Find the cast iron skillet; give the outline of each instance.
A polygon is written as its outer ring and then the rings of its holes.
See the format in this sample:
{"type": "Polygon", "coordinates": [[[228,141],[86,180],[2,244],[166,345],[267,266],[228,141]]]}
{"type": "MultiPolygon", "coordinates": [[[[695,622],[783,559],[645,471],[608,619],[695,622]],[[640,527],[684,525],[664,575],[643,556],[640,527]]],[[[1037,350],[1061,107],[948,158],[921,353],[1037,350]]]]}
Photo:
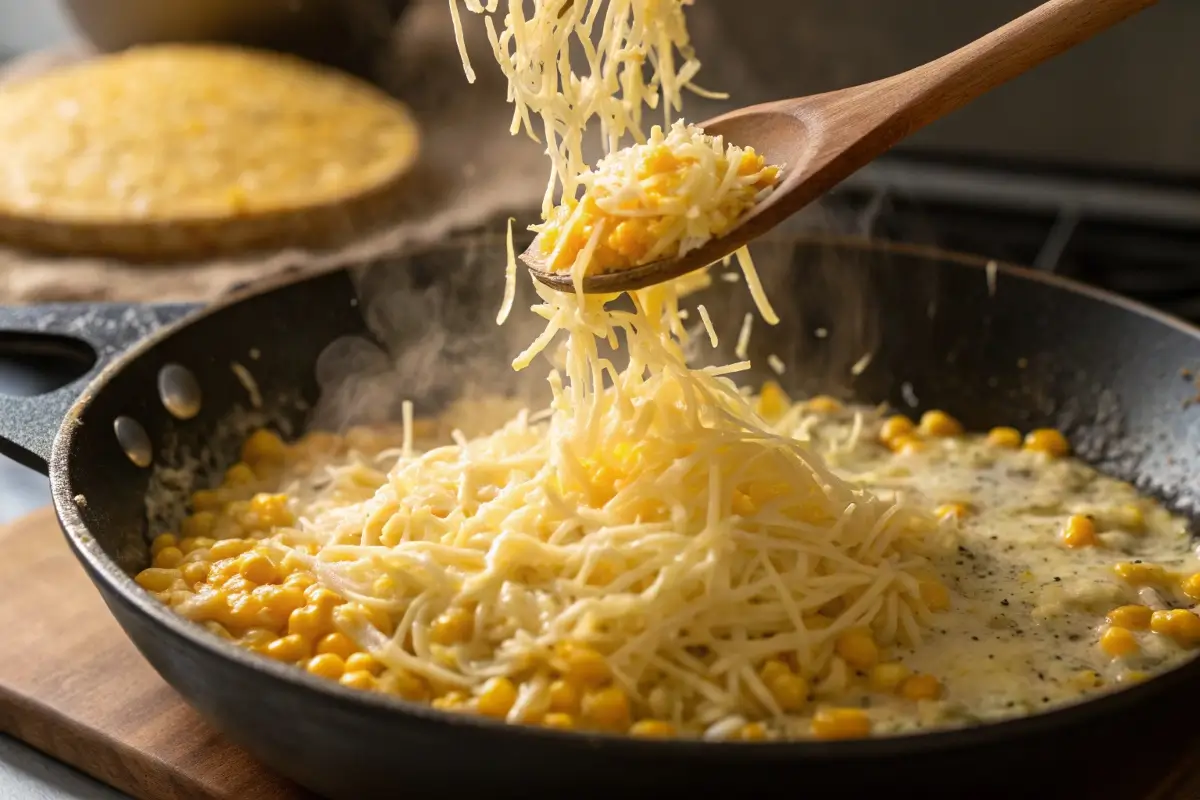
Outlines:
{"type": "MultiPolygon", "coordinates": [[[[286,432],[303,426],[319,393],[313,366],[331,341],[373,337],[395,351],[429,333],[430,319],[448,327],[441,365],[470,358],[468,340],[497,356],[510,346],[492,326],[500,252],[495,240],[478,241],[252,289],[203,310],[185,306],[64,306],[5,310],[0,328],[97,353],[96,367],[75,383],[39,398],[0,400],[0,450],[50,475],[54,504],[69,543],[117,620],[155,669],[221,731],[280,772],[331,798],[362,798],[464,794],[553,797],[600,794],[621,797],[710,790],[853,796],[864,791],[969,797],[1038,793],[1063,775],[1073,797],[1125,796],[1085,788],[1090,775],[1115,788],[1137,761],[1131,752],[1166,753],[1200,691],[1200,661],[1135,687],[1060,711],[965,730],[842,743],[717,744],[688,741],[651,742],[508,727],[342,688],[237,648],[174,615],[139,588],[128,573],[146,562],[146,498],[154,471],[207,449],[210,470],[234,461],[238,434],[230,418],[245,418],[249,394],[230,366],[237,361],[253,374],[266,416],[286,432]],[[196,376],[204,396],[198,415],[180,420],[164,409],[156,385],[162,367],[181,364],[196,376]],[[153,468],[133,464],[114,436],[114,419],[126,415],[143,426],[155,451],[153,468]],[[371,294],[401,284],[416,303],[375,305],[371,294]]],[[[975,429],[997,424],[1062,426],[1082,457],[1164,498],[1195,519],[1200,507],[1200,406],[1184,404],[1197,390],[1179,372],[1200,367],[1200,331],[1148,309],[1064,280],[1009,267],[999,268],[992,291],[982,260],[878,244],[788,240],[762,244],[756,251],[785,321],[773,332],[759,324],[753,358],[775,352],[792,364],[785,377],[793,389],[823,391],[918,411],[935,407],[949,410],[975,429]],[[869,348],[875,353],[857,378],[849,368],[869,348]]],[[[730,344],[748,302],[743,286],[718,282],[706,299],[730,344]]],[[[449,387],[432,381],[418,401],[432,408],[448,398],[449,387]]],[[[187,481],[153,477],[156,494],[184,496],[187,481]]]]}

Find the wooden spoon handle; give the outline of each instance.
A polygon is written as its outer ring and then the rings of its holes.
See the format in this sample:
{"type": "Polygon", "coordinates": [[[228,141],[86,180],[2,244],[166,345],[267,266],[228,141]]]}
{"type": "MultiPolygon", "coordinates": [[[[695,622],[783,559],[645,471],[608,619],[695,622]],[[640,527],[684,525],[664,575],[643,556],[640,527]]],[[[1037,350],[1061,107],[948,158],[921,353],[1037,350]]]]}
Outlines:
{"type": "Polygon", "coordinates": [[[1154,4],[1158,0],[1050,0],[1008,24],[953,52],[908,72],[879,82],[880,91],[897,93],[894,121],[903,136],[965,105],[981,95],[1154,4]]]}

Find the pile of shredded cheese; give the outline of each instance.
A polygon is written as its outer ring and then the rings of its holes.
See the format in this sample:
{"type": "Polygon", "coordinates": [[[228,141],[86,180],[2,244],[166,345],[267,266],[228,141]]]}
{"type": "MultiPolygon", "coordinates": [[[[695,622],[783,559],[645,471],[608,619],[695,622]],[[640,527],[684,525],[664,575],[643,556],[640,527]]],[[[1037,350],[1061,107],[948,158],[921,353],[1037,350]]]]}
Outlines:
{"type": "MultiPolygon", "coordinates": [[[[524,369],[565,331],[560,368],[550,371],[551,405],[536,414],[523,409],[497,430],[472,437],[455,429],[449,443],[418,449],[406,406],[404,443],[378,492],[362,502],[330,502],[301,522],[294,541],[313,547],[288,550],[343,597],[398,621],[390,636],[364,615],[343,614],[338,623],[386,666],[420,675],[434,685],[474,690],[489,678],[508,677],[521,688],[508,720],[538,719],[551,704],[549,685],[567,648],[583,645],[603,659],[606,674],[625,692],[640,716],[652,715],[708,730],[732,720],[787,714],[759,672],[770,658],[788,662],[818,693],[844,690],[851,672],[835,650],[839,634],[866,629],[879,645],[916,644],[931,614],[921,588],[930,577],[924,553],[934,521],[899,497],[879,498],[839,478],[797,440],[775,432],[727,375],[749,369],[748,361],[696,370],[688,365],[682,298],[711,281],[703,272],[621,297],[562,294],[535,284],[542,301],[531,310],[547,321],[546,329],[513,364],[524,369]],[[437,633],[448,620],[471,620],[452,640],[437,633]],[[609,354],[623,347],[629,363],[619,368],[609,354]]],[[[680,0],[535,1],[531,18],[522,17],[521,2],[510,3],[502,35],[486,22],[517,107],[515,127],[529,127],[529,112],[542,115],[556,173],[566,188],[607,186],[611,211],[619,211],[640,155],[619,155],[586,176],[577,148],[586,122],[596,116],[613,147],[626,132],[640,140],[638,104],[675,106],[699,65],[689,54],[680,0]],[[581,79],[571,71],[566,49],[572,37],[584,43],[591,74],[581,79]],[[677,71],[671,48],[688,56],[677,71]],[[599,43],[588,37],[599,20],[599,43]]],[[[722,187],[750,196],[767,168],[757,159],[746,174],[742,154],[679,124],[645,145],[652,150],[677,137],[669,152],[707,167],[678,172],[693,198],[712,197],[711,215],[721,215],[722,187]]],[[[767,322],[777,322],[746,252],[741,253],[742,271],[767,322]]],[[[594,234],[572,263],[577,282],[588,268],[599,237],[594,234]]],[[[358,465],[332,469],[333,487],[352,485],[358,465]]],[[[671,236],[685,248],[703,235],[685,224],[671,236]]],[[[515,271],[510,244],[509,281],[500,318],[512,308],[515,271]]],[[[697,311],[711,343],[718,338],[705,308],[697,311]]],[[[470,11],[493,12],[497,2],[465,1],[470,11]]],[[[744,353],[751,325],[747,320],[737,347],[744,353]]]]}

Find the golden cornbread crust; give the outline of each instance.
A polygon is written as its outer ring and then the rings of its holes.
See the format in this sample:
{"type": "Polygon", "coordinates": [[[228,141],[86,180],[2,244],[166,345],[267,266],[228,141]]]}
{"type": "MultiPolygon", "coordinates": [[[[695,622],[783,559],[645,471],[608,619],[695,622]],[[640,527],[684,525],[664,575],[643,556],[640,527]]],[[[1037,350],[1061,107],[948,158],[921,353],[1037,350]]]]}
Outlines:
{"type": "Polygon", "coordinates": [[[0,87],[0,242],[64,254],[113,256],[133,260],[175,260],[285,246],[322,247],[337,244],[384,220],[395,208],[401,181],[417,156],[417,124],[403,105],[355,78],[287,56],[223,46],[162,45],[137,48],[0,87]]]}

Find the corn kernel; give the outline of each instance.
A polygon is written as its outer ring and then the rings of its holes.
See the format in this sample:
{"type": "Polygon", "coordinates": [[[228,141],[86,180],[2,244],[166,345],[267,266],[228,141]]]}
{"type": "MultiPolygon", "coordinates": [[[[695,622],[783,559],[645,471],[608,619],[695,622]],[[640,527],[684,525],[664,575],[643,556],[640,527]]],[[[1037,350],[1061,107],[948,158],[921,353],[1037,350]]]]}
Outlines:
{"type": "Polygon", "coordinates": [[[895,693],[908,677],[912,674],[908,667],[898,662],[888,662],[879,664],[872,668],[869,674],[868,681],[870,688],[874,691],[882,693],[895,693]]]}
{"type": "Polygon", "coordinates": [[[907,699],[915,701],[922,700],[935,700],[941,695],[941,686],[937,678],[926,674],[917,674],[909,677],[900,685],[900,695],[907,699]]]}
{"type": "Polygon", "coordinates": [[[331,653],[323,653],[310,658],[306,664],[305,669],[313,675],[331,680],[337,680],[341,678],[345,670],[345,664],[339,656],[331,653]]]}
{"type": "Polygon", "coordinates": [[[374,675],[369,672],[360,670],[356,671],[351,671],[347,670],[341,677],[339,681],[342,685],[355,689],[366,690],[371,690],[376,688],[377,683],[374,675]]]}
{"type": "Polygon", "coordinates": [[[239,462],[230,467],[226,472],[224,478],[224,485],[235,487],[248,485],[252,483],[256,480],[256,475],[248,464],[239,462]]]}
{"type": "Polygon", "coordinates": [[[288,497],[284,494],[257,493],[251,498],[249,510],[256,516],[259,527],[270,528],[291,525],[294,521],[294,517],[287,505],[288,497]]]}
{"type": "Polygon", "coordinates": [[[580,705],[580,693],[573,683],[563,680],[555,680],[550,684],[549,691],[550,710],[558,712],[578,713],[580,705]]]}
{"type": "Polygon", "coordinates": [[[516,702],[518,693],[512,681],[504,677],[495,677],[488,680],[480,690],[478,698],[478,709],[481,714],[491,717],[501,719],[505,718],[516,702]]]}
{"type": "Polygon", "coordinates": [[[991,446],[1000,448],[1011,449],[1017,449],[1021,446],[1022,440],[1021,434],[1017,429],[1010,427],[995,427],[990,430],[986,438],[986,443],[991,446]]]}
{"type": "Polygon", "coordinates": [[[582,701],[582,715],[591,723],[604,728],[619,730],[627,729],[630,724],[630,712],[628,698],[620,688],[610,687],[586,693],[582,701]]]}
{"type": "Polygon", "coordinates": [[[1097,545],[1095,524],[1089,517],[1076,514],[1069,518],[1061,534],[1062,541],[1068,547],[1073,549],[1097,545]]]}
{"type": "Polygon", "coordinates": [[[865,670],[875,665],[879,659],[879,650],[869,631],[861,629],[846,630],[839,636],[836,642],[835,649],[837,653],[848,665],[857,670],[865,670]]]}
{"type": "Polygon", "coordinates": [[[201,560],[188,563],[182,566],[181,571],[184,582],[193,588],[202,583],[207,579],[211,565],[209,562],[201,560]]]}
{"type": "Polygon", "coordinates": [[[1181,580],[1181,589],[1186,596],[1194,600],[1200,600],[1200,573],[1195,573],[1181,580]]]}
{"type": "Polygon", "coordinates": [[[963,435],[963,427],[957,420],[940,410],[932,410],[924,413],[921,418],[919,425],[919,429],[922,434],[935,437],[951,437],[963,435]]]}
{"type": "Polygon", "coordinates": [[[1024,449],[1032,451],[1041,452],[1051,457],[1064,457],[1070,452],[1069,444],[1061,432],[1049,428],[1035,430],[1026,435],[1024,442],[1024,449]]]}
{"type": "Polygon", "coordinates": [[[211,490],[198,490],[191,495],[191,507],[196,511],[214,511],[219,510],[222,505],[221,497],[218,492],[211,490]]]}
{"type": "Polygon", "coordinates": [[[154,567],[143,570],[134,578],[140,586],[148,591],[156,592],[168,590],[176,581],[182,578],[181,572],[176,569],[159,568],[154,567]]]}
{"type": "Polygon", "coordinates": [[[393,669],[386,672],[379,680],[379,687],[387,693],[396,695],[411,701],[422,701],[428,699],[429,693],[429,688],[421,678],[403,669],[393,669]]]}
{"type": "Polygon", "coordinates": [[[153,567],[170,569],[178,567],[182,561],[184,556],[183,552],[176,547],[166,547],[159,551],[153,560],[153,567]]]}
{"type": "Polygon", "coordinates": [[[812,720],[811,729],[814,736],[820,739],[838,739],[861,738],[869,735],[871,730],[870,719],[864,710],[852,708],[824,708],[817,711],[812,720]]]}
{"type": "Polygon", "coordinates": [[[286,625],[291,613],[305,605],[305,599],[302,592],[296,588],[276,585],[271,585],[254,590],[261,595],[261,600],[265,609],[281,628],[286,625]]]}
{"type": "Polygon", "coordinates": [[[242,646],[252,650],[265,653],[268,646],[279,638],[276,634],[271,631],[260,628],[250,628],[240,637],[239,642],[242,646]]]}
{"type": "Polygon", "coordinates": [[[254,543],[248,540],[240,539],[228,539],[216,542],[209,548],[209,553],[212,560],[216,561],[239,556],[253,548],[254,543]]]}
{"type": "Polygon", "coordinates": [[[805,408],[810,411],[824,414],[835,413],[843,409],[843,405],[839,401],[826,395],[818,395],[808,400],[805,404],[805,408]]]}
{"type": "Polygon", "coordinates": [[[190,554],[198,550],[209,550],[215,544],[215,540],[209,537],[186,537],[180,541],[179,546],[183,553],[190,554]]]}
{"type": "Polygon", "coordinates": [[[557,712],[553,712],[545,715],[542,721],[543,727],[566,730],[572,730],[575,726],[575,719],[569,714],[557,712]]]}
{"type": "Polygon", "coordinates": [[[1114,565],[1113,570],[1116,575],[1131,585],[1138,586],[1160,584],[1167,580],[1168,576],[1165,570],[1159,565],[1142,563],[1122,562],[1114,565]]]}
{"type": "Polygon", "coordinates": [[[169,533],[164,533],[157,536],[152,540],[150,548],[151,556],[157,556],[163,549],[171,547],[176,547],[178,543],[177,537],[173,534],[169,533]]]}
{"type": "Polygon", "coordinates": [[[1200,643],[1200,617],[1193,613],[1184,609],[1172,609],[1170,610],[1157,610],[1152,612],[1150,624],[1150,628],[1154,633],[1166,636],[1183,645],[1190,646],[1200,643]]]}
{"type": "Polygon", "coordinates": [[[739,728],[736,735],[737,739],[743,741],[764,741],[767,737],[767,731],[765,726],[760,722],[752,722],[744,725],[739,728]]]}
{"type": "Polygon", "coordinates": [[[632,725],[628,731],[631,736],[646,738],[668,738],[674,736],[676,732],[675,726],[668,722],[660,720],[650,719],[645,719],[637,722],[632,725]]]}
{"type": "Polygon", "coordinates": [[[1117,676],[1116,681],[1119,685],[1135,684],[1145,681],[1149,677],[1149,673],[1139,670],[1127,670],[1117,676]]]}
{"type": "Polygon", "coordinates": [[[230,632],[222,625],[218,622],[214,621],[208,621],[202,624],[209,632],[225,640],[231,640],[234,638],[230,632]]]}
{"type": "Polygon", "coordinates": [[[887,443],[890,449],[895,453],[903,455],[909,455],[923,451],[926,447],[925,443],[918,438],[914,436],[901,435],[891,440],[887,443]]]}
{"type": "Polygon", "coordinates": [[[185,538],[207,537],[211,535],[216,523],[216,515],[211,511],[199,511],[183,519],[181,523],[181,532],[185,538]]]}
{"type": "Polygon", "coordinates": [[[356,652],[346,658],[346,667],[347,671],[364,671],[376,676],[383,670],[383,665],[371,655],[365,652],[356,652]]]}
{"type": "Polygon", "coordinates": [[[971,511],[971,507],[965,503],[956,502],[940,505],[934,509],[934,516],[940,520],[947,520],[949,519],[960,520],[969,515],[971,511]]]}
{"type": "Polygon", "coordinates": [[[912,420],[903,415],[893,415],[886,419],[881,426],[878,438],[881,443],[888,445],[897,438],[911,436],[915,433],[916,427],[912,420]]]}
{"type": "Polygon", "coordinates": [[[316,652],[320,654],[335,654],[345,661],[358,651],[356,645],[346,636],[338,631],[324,636],[317,642],[316,652]]]}
{"type": "Polygon", "coordinates": [[[1131,630],[1145,630],[1149,628],[1153,609],[1142,605],[1123,605],[1112,610],[1106,615],[1106,619],[1109,624],[1131,630]]]}
{"type": "Polygon", "coordinates": [[[757,404],[758,414],[766,421],[773,422],[781,418],[791,405],[791,401],[777,382],[768,380],[763,385],[757,404]]]}
{"type": "Polygon", "coordinates": [[[597,685],[609,679],[612,675],[607,662],[601,654],[586,645],[567,642],[563,642],[556,648],[558,656],[564,664],[563,674],[567,679],[582,685],[597,685]]]}
{"type": "Polygon", "coordinates": [[[303,636],[295,634],[289,634],[270,643],[266,648],[267,655],[278,660],[288,662],[295,662],[307,658],[311,651],[310,640],[303,636]]]}
{"type": "Polygon", "coordinates": [[[321,609],[328,611],[346,602],[340,595],[324,587],[315,584],[304,590],[310,604],[321,609]]]}
{"type": "Polygon", "coordinates": [[[764,683],[769,686],[772,681],[781,676],[791,674],[791,669],[784,663],[777,659],[768,659],[760,668],[759,673],[760,677],[764,683]]]}
{"type": "MultiPolygon", "coordinates": [[[[316,584],[316,579],[313,575],[302,572],[294,572],[285,577],[284,584],[288,586],[298,588],[303,591],[316,584]]],[[[285,564],[288,559],[285,558],[285,564]]]]}
{"type": "Polygon", "coordinates": [[[1104,631],[1100,638],[1100,645],[1102,650],[1114,659],[1124,657],[1138,652],[1140,648],[1135,637],[1128,629],[1116,626],[1111,626],[1104,631]]]}
{"type": "Polygon", "coordinates": [[[935,580],[928,580],[919,582],[919,591],[921,599],[931,611],[939,612],[949,609],[951,604],[949,591],[945,585],[935,580]]]}
{"type": "Polygon", "coordinates": [[[239,573],[248,580],[258,584],[269,584],[279,581],[279,576],[277,570],[269,558],[259,553],[251,551],[245,553],[239,557],[239,573]]]}
{"type": "Polygon", "coordinates": [[[807,704],[809,692],[809,686],[806,679],[789,671],[788,673],[779,675],[773,678],[767,686],[773,698],[783,711],[797,711],[801,709],[807,704]]]}
{"type": "Polygon", "coordinates": [[[265,462],[272,463],[282,462],[286,454],[286,446],[280,437],[272,431],[265,429],[261,429],[254,432],[245,442],[242,448],[242,461],[251,464],[257,464],[265,462]]]}
{"type": "Polygon", "coordinates": [[[330,625],[327,612],[318,607],[311,605],[306,605],[290,613],[288,620],[288,633],[305,636],[311,639],[315,639],[327,633],[330,625]]]}

